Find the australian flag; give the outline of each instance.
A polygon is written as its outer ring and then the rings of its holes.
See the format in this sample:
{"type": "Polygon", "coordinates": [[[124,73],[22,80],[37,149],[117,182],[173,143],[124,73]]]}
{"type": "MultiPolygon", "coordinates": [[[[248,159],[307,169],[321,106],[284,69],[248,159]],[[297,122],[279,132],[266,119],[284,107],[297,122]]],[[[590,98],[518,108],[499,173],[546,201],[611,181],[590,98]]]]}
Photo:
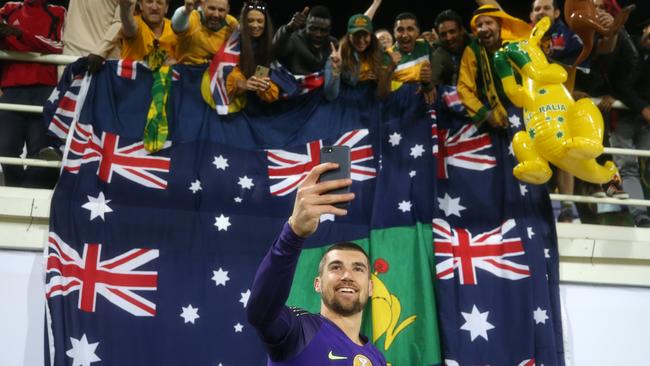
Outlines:
{"type": "Polygon", "coordinates": [[[544,186],[529,185],[515,179],[511,171],[516,163],[510,142],[514,133],[524,128],[521,110],[508,107],[509,127],[500,131],[486,125],[478,129],[466,116],[453,109],[445,96],[441,96],[437,110],[437,125],[433,133],[438,139],[438,150],[433,153],[438,162],[437,193],[435,217],[432,223],[434,252],[436,260],[437,291],[444,364],[448,366],[483,365],[564,365],[559,291],[557,239],[548,194],[544,186]]]}
{"type": "MultiPolygon", "coordinates": [[[[266,353],[253,328],[246,322],[245,311],[255,270],[291,212],[295,190],[308,171],[318,163],[320,146],[343,145],[351,147],[354,200],[346,217],[323,217],[322,227],[305,245],[313,248],[342,240],[367,238],[371,229],[432,222],[436,160],[431,158],[434,142],[431,138],[432,121],[414,87],[403,90],[384,103],[377,100],[371,87],[341,90],[341,103],[326,103],[319,90],[306,94],[297,104],[282,100],[269,107],[250,100],[244,113],[217,116],[201,98],[200,84],[206,68],[175,66],[168,108],[170,139],[162,150],[151,154],[142,147],[142,133],[151,99],[152,73],[142,64],[108,61],[101,72],[92,76],[71,77],[52,101],[50,126],[66,143],[62,173],[53,197],[46,256],[47,340],[46,365],[260,365],[266,362],[266,353]],[[405,203],[385,205],[387,197],[399,197],[405,203]]],[[[433,284],[419,291],[433,294],[433,284]]],[[[439,340],[430,338],[421,344],[435,343],[439,340]]]]}
{"type": "MultiPolygon", "coordinates": [[[[356,193],[346,217],[321,217],[321,228],[309,239],[305,247],[314,248],[339,241],[368,238],[371,230],[430,225],[430,267],[418,268],[436,283],[441,338],[414,338],[404,353],[414,357],[407,360],[396,359],[392,364],[431,365],[562,365],[561,323],[558,300],[558,249],[547,193],[543,188],[522,184],[511,175],[514,159],[508,142],[515,131],[524,127],[517,110],[510,109],[510,128],[505,131],[478,129],[464,117],[453,89],[438,90],[441,99],[435,109],[425,108],[415,85],[405,85],[383,102],[368,85],[342,89],[338,101],[325,102],[318,88],[292,100],[282,100],[270,105],[259,103],[251,97],[244,112],[219,116],[202,100],[200,86],[206,68],[174,66],[168,109],[170,138],[163,149],[153,154],[142,148],[142,133],[150,104],[152,72],[140,63],[107,62],[103,70],[90,78],[71,68],[46,107],[50,130],[66,142],[62,174],[52,200],[50,231],[46,251],[47,365],[263,365],[267,357],[254,329],[244,319],[256,267],[286,221],[293,205],[293,194],[309,169],[319,163],[318,151],[322,145],[349,145],[352,154],[352,190],[356,193]],[[435,349],[441,343],[443,359],[419,361],[415,349],[435,349]]],[[[434,283],[417,289],[419,297],[433,299],[434,283]]],[[[401,298],[403,308],[413,304],[401,298]]]]}

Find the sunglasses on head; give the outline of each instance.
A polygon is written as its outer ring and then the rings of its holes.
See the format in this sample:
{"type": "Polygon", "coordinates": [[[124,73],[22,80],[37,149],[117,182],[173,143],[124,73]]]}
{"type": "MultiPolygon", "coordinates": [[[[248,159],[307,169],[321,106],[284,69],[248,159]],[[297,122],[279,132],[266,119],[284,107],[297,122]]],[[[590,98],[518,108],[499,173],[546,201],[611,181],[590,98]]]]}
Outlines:
{"type": "Polygon", "coordinates": [[[250,10],[258,10],[264,12],[266,9],[267,4],[261,1],[252,1],[245,4],[246,8],[250,10]]]}

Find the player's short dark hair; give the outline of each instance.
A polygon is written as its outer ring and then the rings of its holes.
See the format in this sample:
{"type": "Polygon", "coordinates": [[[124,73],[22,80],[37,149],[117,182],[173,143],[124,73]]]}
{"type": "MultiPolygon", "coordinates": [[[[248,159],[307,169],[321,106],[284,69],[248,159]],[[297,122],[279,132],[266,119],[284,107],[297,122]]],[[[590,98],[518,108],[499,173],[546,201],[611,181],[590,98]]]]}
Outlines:
{"type": "Polygon", "coordinates": [[[309,17],[322,18],[331,20],[331,14],[328,8],[322,5],[318,5],[311,8],[311,9],[308,14],[309,17]]]}
{"type": "Polygon", "coordinates": [[[416,15],[410,12],[402,12],[397,15],[394,22],[394,26],[398,21],[404,20],[408,20],[409,19],[414,20],[415,24],[418,28],[420,27],[416,15]]]}
{"type": "Polygon", "coordinates": [[[446,9],[439,13],[436,17],[434,23],[435,29],[437,30],[440,24],[446,21],[452,21],[456,23],[459,29],[463,29],[463,21],[460,15],[455,11],[451,9],[446,9]]]}
{"type": "MultiPolygon", "coordinates": [[[[319,275],[321,275],[323,271],[325,264],[325,259],[328,253],[335,250],[340,250],[355,251],[363,253],[368,263],[368,266],[370,266],[370,259],[368,255],[364,249],[356,243],[350,242],[341,242],[334,244],[327,249],[323,254],[320,261],[318,271],[319,275]]],[[[370,276],[370,268],[368,268],[368,272],[370,276]]]]}

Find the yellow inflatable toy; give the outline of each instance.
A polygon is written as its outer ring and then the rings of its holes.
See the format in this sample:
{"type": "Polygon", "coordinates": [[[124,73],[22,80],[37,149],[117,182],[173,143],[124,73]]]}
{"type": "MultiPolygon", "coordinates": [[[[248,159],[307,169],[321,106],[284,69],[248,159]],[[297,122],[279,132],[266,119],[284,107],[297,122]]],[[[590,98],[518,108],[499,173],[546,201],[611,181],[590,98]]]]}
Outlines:
{"type": "Polygon", "coordinates": [[[602,184],[610,181],[617,172],[616,166],[610,160],[603,166],[598,164],[595,159],[603,152],[603,119],[598,109],[592,101],[586,98],[575,101],[563,84],[568,76],[562,65],[549,64],[540,46],[540,40],[551,24],[549,18],[544,18],[536,24],[528,40],[510,43],[496,52],[494,61],[497,73],[501,79],[506,94],[515,105],[523,108],[526,132],[522,131],[515,134],[512,144],[515,155],[519,163],[513,170],[514,176],[525,183],[542,184],[548,181],[552,174],[549,162],[585,181],[602,184]],[[522,77],[521,86],[515,78],[515,70],[522,77]]]}

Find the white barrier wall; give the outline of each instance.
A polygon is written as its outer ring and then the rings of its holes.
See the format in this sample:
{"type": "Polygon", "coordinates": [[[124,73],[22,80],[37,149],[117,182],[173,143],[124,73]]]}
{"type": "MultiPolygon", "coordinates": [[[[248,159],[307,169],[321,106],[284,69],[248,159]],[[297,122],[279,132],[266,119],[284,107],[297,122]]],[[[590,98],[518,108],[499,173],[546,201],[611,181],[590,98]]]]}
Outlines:
{"type": "Polygon", "coordinates": [[[44,298],[43,257],[41,253],[33,252],[9,251],[0,251],[0,366],[43,366],[44,318],[44,298]]]}
{"type": "MultiPolygon", "coordinates": [[[[644,365],[650,364],[650,347],[648,347],[647,334],[650,328],[650,288],[617,287],[570,284],[562,284],[561,289],[566,317],[565,322],[567,365],[579,366],[644,365]]],[[[0,251],[0,345],[0,366],[43,366],[43,332],[44,310],[42,271],[42,254],[36,252],[0,251]]],[[[91,365],[97,366],[101,363],[91,365]]]]}

